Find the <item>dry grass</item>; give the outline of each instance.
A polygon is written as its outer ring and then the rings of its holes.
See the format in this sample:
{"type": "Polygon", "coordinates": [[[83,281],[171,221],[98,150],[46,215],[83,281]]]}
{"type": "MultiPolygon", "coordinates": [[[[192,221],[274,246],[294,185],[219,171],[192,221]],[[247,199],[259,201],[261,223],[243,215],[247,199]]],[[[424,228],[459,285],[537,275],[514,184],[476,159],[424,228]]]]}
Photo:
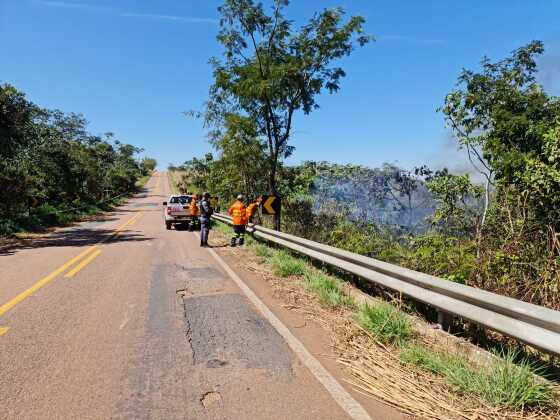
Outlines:
{"type": "MultiPolygon", "coordinates": [[[[400,359],[398,351],[377,341],[374,336],[362,329],[353,325],[345,324],[343,328],[339,328],[336,337],[336,344],[340,357],[339,362],[348,369],[351,376],[350,383],[360,392],[380,400],[404,413],[426,419],[558,419],[560,415],[560,408],[557,403],[546,408],[527,410],[510,410],[491,406],[480,396],[457,393],[444,378],[426,370],[403,363],[400,359]]],[[[423,342],[424,347],[430,348],[433,343],[423,342]]]]}
{"type": "MultiPolygon", "coordinates": [[[[555,387],[555,399],[549,407],[530,410],[515,410],[493,407],[480,396],[458,392],[443,376],[401,361],[401,349],[384,344],[372,333],[359,325],[351,308],[344,305],[333,306],[321,304],[321,296],[310,290],[300,275],[281,278],[275,275],[272,269],[262,264],[271,254],[258,243],[253,247],[243,248],[225,248],[224,251],[233,254],[241,267],[260,275],[273,289],[275,298],[279,300],[284,308],[302,313],[305,318],[323,326],[331,334],[333,347],[340,363],[348,374],[348,381],[358,392],[379,400],[396,409],[415,418],[436,419],[488,419],[492,420],[519,419],[536,419],[551,420],[560,418],[560,390],[555,387]]],[[[466,342],[456,343],[457,338],[434,333],[424,325],[418,329],[419,319],[412,319],[417,343],[433,351],[456,351],[467,355],[465,349],[472,346],[466,342]]],[[[479,353],[475,347],[469,354],[479,353]]]]}

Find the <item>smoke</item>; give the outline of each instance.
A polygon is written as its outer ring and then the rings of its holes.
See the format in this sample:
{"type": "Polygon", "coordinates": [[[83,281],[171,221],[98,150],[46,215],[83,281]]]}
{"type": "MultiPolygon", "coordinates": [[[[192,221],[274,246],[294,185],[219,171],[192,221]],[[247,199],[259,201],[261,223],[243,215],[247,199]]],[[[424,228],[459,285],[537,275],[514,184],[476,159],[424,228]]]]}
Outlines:
{"type": "Polygon", "coordinates": [[[458,175],[464,174],[468,174],[474,183],[483,183],[485,180],[484,176],[475,168],[468,158],[467,150],[463,148],[461,149],[457,140],[451,131],[446,131],[440,138],[436,153],[429,159],[429,166],[431,165],[432,169],[440,169],[447,168],[450,173],[458,175]]]}
{"type": "Polygon", "coordinates": [[[537,82],[542,85],[545,91],[550,94],[556,96],[560,95],[560,47],[553,45],[544,55],[538,58],[537,63],[538,65],[537,82]]]}

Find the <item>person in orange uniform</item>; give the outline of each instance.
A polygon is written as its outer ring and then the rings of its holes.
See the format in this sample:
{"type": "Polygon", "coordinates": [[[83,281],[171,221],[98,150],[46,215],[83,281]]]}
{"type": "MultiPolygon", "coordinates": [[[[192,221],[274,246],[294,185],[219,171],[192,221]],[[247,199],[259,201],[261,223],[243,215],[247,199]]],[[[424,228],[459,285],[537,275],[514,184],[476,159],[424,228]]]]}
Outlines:
{"type": "Polygon", "coordinates": [[[198,215],[199,211],[198,206],[198,195],[194,195],[190,203],[190,208],[189,206],[190,214],[195,218],[193,218],[190,226],[192,230],[198,219],[198,215]]]}
{"type": "Polygon", "coordinates": [[[231,247],[236,246],[236,240],[239,245],[244,245],[244,237],[246,226],[248,222],[246,209],[243,201],[244,197],[240,193],[235,201],[228,210],[228,212],[232,217],[234,235],[231,239],[231,247]]]}
{"type": "Polygon", "coordinates": [[[249,205],[246,210],[248,223],[249,222],[253,222],[254,223],[252,219],[253,217],[257,212],[260,205],[262,201],[262,195],[261,197],[257,198],[257,200],[249,205]]]}

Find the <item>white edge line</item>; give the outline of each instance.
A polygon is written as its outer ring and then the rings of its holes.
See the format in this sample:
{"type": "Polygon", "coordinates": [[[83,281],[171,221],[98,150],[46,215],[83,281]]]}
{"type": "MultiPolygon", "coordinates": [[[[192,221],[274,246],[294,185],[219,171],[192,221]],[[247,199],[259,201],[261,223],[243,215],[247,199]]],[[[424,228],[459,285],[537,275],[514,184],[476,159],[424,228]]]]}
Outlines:
{"type": "Polygon", "coordinates": [[[209,252],[243,292],[247,297],[285,340],[291,349],[316,378],[326,389],[332,397],[347,414],[352,418],[358,420],[373,420],[366,411],[319,362],[291,332],[270,310],[242,280],[213,249],[207,248],[209,252]]]}

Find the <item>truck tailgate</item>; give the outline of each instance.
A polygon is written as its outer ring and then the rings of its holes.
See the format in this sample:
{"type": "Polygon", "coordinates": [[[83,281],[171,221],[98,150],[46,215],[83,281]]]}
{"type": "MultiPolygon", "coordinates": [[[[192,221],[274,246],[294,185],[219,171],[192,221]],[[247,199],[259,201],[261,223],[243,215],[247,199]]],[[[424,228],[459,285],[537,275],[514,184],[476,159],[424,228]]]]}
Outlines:
{"type": "Polygon", "coordinates": [[[171,216],[176,217],[183,217],[190,216],[191,214],[190,209],[188,204],[171,204],[169,207],[170,210],[168,214],[171,216]]]}

